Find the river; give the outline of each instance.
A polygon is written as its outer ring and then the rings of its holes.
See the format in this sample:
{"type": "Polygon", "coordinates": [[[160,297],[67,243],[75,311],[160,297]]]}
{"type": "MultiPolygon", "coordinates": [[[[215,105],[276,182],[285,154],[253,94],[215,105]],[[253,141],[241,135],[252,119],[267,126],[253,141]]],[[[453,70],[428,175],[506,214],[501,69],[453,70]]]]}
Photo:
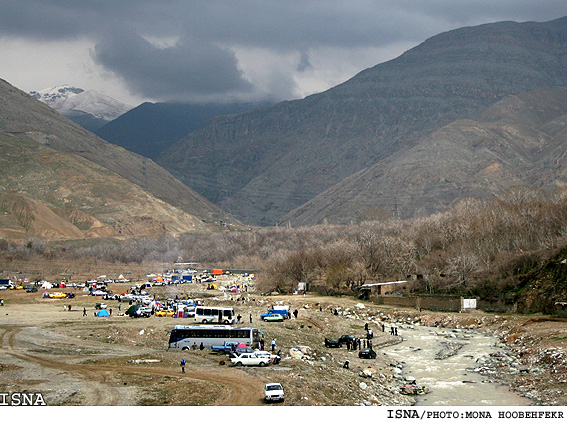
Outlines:
{"type": "Polygon", "coordinates": [[[416,405],[421,406],[525,406],[534,405],[531,401],[509,390],[507,386],[492,382],[488,378],[473,371],[476,359],[482,356],[494,352],[498,349],[496,338],[472,331],[461,332],[432,327],[412,326],[398,326],[398,333],[405,341],[381,350],[403,364],[403,377],[415,377],[418,385],[426,385],[431,393],[418,396],[416,405]],[[449,351],[448,346],[460,347],[455,354],[444,359],[436,359],[437,353],[449,351]]]}

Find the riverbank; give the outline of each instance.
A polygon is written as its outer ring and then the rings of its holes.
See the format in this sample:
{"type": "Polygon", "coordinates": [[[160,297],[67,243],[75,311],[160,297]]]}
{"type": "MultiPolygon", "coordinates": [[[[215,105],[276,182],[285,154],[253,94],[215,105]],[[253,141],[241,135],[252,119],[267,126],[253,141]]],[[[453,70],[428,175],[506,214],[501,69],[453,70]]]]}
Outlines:
{"type": "Polygon", "coordinates": [[[445,314],[420,312],[409,310],[396,310],[388,313],[387,319],[390,323],[408,327],[417,326],[436,327],[455,330],[454,335],[471,330],[495,336],[499,342],[495,350],[475,363],[479,374],[486,376],[488,380],[506,385],[513,391],[532,401],[534,405],[561,406],[567,404],[567,323],[565,319],[540,316],[510,315],[495,315],[478,312],[445,314]]]}

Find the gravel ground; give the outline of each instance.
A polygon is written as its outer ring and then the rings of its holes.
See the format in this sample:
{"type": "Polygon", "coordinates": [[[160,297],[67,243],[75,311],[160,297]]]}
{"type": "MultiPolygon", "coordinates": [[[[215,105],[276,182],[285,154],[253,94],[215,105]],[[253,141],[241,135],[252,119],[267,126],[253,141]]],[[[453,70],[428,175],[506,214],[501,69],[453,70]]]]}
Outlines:
{"type": "MultiPolygon", "coordinates": [[[[288,296],[261,296],[254,293],[236,294],[205,290],[201,284],[187,284],[179,287],[164,286],[150,289],[160,298],[183,296],[202,299],[212,304],[233,306],[248,326],[252,314],[252,324],[264,332],[267,346],[274,337],[283,357],[281,363],[264,368],[235,368],[226,363],[226,357],[207,351],[167,351],[167,331],[184,320],[162,317],[134,319],[120,315],[117,302],[105,301],[114,313],[108,318],[94,318],[94,305],[101,300],[77,290],[74,299],[41,299],[42,292],[4,291],[0,294],[6,305],[0,309],[0,346],[3,352],[0,361],[0,392],[42,392],[48,405],[140,406],[196,405],[203,406],[266,406],[262,399],[263,385],[268,382],[281,382],[286,391],[286,403],[267,406],[407,406],[414,403],[414,397],[401,394],[400,364],[384,354],[380,348],[399,342],[401,338],[382,331],[381,324],[418,324],[460,329],[488,330],[502,339],[502,356],[491,356],[479,365],[485,375],[505,384],[541,405],[565,405],[566,387],[565,352],[567,325],[564,320],[536,317],[486,315],[481,313],[461,314],[428,313],[379,307],[368,302],[361,303],[351,298],[292,295],[288,296]],[[363,338],[365,322],[374,330],[373,345],[378,357],[370,360],[358,359],[358,351],[325,348],[324,339],[350,334],[363,338]],[[269,323],[260,321],[259,314],[273,304],[286,304],[300,312],[297,319],[269,323]],[[179,363],[182,356],[187,360],[186,374],[181,374],[179,363]],[[348,370],[342,367],[346,360],[351,361],[348,370]],[[72,311],[62,309],[67,304],[72,304],[72,311]],[[83,308],[87,309],[87,316],[83,316],[83,308]]],[[[116,294],[125,291],[130,285],[116,284],[113,289],[116,294]]]]}

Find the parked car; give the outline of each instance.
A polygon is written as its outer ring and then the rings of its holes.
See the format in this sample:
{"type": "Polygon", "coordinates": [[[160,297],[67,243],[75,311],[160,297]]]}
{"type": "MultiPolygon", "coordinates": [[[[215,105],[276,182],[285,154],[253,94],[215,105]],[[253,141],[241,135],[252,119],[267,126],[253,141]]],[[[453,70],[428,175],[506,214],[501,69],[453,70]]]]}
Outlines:
{"type": "Polygon", "coordinates": [[[174,315],[175,315],[175,313],[174,311],[166,310],[160,310],[155,312],[155,315],[161,317],[170,317],[174,315]]]}
{"type": "Polygon", "coordinates": [[[360,350],[358,356],[359,354],[359,358],[364,359],[376,359],[377,354],[376,353],[374,350],[367,348],[360,350]]]}
{"type": "Polygon", "coordinates": [[[339,339],[329,339],[325,338],[325,346],[329,348],[340,348],[341,346],[341,342],[340,344],[339,339]]]}
{"type": "Polygon", "coordinates": [[[269,365],[270,361],[269,357],[263,356],[259,356],[254,353],[244,353],[236,357],[231,358],[231,363],[236,366],[265,366],[269,365]]]}
{"type": "Polygon", "coordinates": [[[279,401],[283,402],[285,399],[285,395],[284,390],[280,383],[269,383],[265,385],[264,392],[265,401],[270,402],[275,401],[279,401]]]}
{"type": "Polygon", "coordinates": [[[259,356],[267,356],[272,364],[277,364],[281,361],[281,357],[279,355],[270,353],[269,351],[262,351],[258,350],[254,352],[254,353],[259,356]]]}
{"type": "Polygon", "coordinates": [[[31,287],[26,288],[26,292],[31,293],[37,292],[38,290],[38,288],[34,286],[29,286],[31,287]]]}
{"type": "Polygon", "coordinates": [[[342,335],[338,340],[341,345],[344,344],[348,343],[350,339],[350,343],[351,342],[355,339],[355,336],[353,335],[342,335]]]}
{"type": "Polygon", "coordinates": [[[264,321],[269,322],[282,322],[284,319],[282,315],[280,314],[269,314],[263,318],[264,321]]]}

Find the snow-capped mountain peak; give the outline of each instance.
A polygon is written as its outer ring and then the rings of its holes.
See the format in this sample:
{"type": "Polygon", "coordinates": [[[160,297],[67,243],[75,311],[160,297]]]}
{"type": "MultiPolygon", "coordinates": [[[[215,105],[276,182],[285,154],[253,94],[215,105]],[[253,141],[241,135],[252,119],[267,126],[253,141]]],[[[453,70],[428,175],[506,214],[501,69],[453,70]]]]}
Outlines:
{"type": "Polygon", "coordinates": [[[29,93],[36,98],[67,117],[83,114],[92,115],[94,118],[103,120],[107,122],[111,121],[133,108],[133,107],[120,101],[93,90],[86,90],[68,85],[61,85],[39,91],[33,91],[29,93]]]}

